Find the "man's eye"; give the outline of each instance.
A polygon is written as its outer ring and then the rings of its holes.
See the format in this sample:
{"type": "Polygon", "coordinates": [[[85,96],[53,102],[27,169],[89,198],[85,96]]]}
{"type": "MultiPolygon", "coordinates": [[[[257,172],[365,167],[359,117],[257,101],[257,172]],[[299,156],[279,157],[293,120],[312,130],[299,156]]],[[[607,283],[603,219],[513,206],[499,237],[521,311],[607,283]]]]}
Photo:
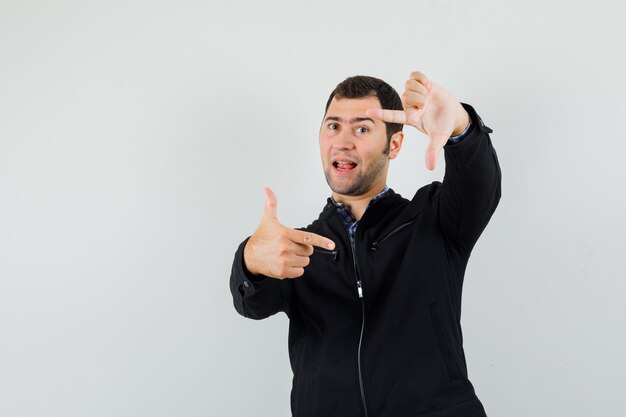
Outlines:
{"type": "Polygon", "coordinates": [[[364,133],[369,132],[369,129],[366,127],[360,127],[356,129],[356,132],[359,133],[364,133]]]}
{"type": "Polygon", "coordinates": [[[335,130],[337,127],[337,125],[333,123],[332,123],[328,125],[328,128],[331,130],[335,130]]]}

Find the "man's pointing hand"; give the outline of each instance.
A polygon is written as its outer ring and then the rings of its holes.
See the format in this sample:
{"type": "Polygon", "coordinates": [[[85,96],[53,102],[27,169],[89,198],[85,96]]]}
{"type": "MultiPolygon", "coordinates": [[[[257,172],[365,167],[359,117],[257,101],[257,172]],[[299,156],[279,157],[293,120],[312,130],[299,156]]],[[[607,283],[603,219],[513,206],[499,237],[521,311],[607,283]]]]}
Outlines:
{"type": "Polygon", "coordinates": [[[304,269],[310,262],[309,256],[314,252],[313,246],[329,249],[334,249],[335,245],[333,241],[317,234],[291,229],[281,224],[277,218],[276,205],[276,197],[270,188],[264,188],[265,200],[265,209],[258,227],[247,243],[244,249],[244,262],[248,271],[255,275],[262,275],[279,279],[301,277],[304,273],[304,269]]]}
{"type": "Polygon", "coordinates": [[[410,78],[405,84],[405,90],[401,97],[404,111],[381,109],[368,109],[367,113],[370,117],[390,123],[398,123],[413,126],[430,137],[425,157],[427,169],[434,170],[439,152],[451,136],[455,136],[461,134],[469,122],[469,115],[454,95],[442,87],[430,81],[423,73],[417,71],[410,74],[410,78]]]}

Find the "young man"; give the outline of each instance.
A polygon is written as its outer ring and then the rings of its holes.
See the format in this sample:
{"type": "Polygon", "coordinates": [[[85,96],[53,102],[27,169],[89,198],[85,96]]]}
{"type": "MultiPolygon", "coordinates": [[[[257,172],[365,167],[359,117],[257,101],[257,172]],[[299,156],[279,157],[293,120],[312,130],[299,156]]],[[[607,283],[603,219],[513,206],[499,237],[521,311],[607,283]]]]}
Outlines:
{"type": "Polygon", "coordinates": [[[271,190],[265,189],[266,207],[257,231],[238,246],[229,283],[237,312],[246,317],[260,320],[283,310],[289,318],[289,355],[294,376],[291,398],[292,413],[296,417],[485,417],[485,412],[468,379],[460,323],[462,282],[470,253],[500,200],[501,173],[487,128],[471,106],[460,103],[451,93],[428,79],[423,73],[413,72],[406,84],[402,98],[383,80],[361,76],[345,79],[330,95],[320,131],[320,148],[324,172],[332,194],[317,220],[305,228],[291,229],[281,224],[276,216],[276,199],[271,190]],[[390,160],[398,156],[403,140],[402,124],[412,125],[430,137],[425,166],[434,169],[439,150],[445,149],[446,168],[444,180],[421,187],[409,201],[385,185],[390,160]]]}

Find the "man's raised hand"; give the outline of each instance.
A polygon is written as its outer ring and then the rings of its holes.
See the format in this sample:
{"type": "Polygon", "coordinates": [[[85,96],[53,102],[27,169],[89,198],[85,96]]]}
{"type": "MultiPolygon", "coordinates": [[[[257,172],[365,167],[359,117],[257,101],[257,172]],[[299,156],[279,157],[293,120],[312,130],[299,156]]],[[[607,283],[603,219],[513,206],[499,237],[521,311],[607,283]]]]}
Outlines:
{"type": "Polygon", "coordinates": [[[404,111],[381,109],[368,109],[367,113],[370,117],[392,123],[399,123],[413,126],[430,137],[425,157],[427,169],[434,170],[439,152],[451,136],[459,135],[469,123],[469,115],[454,95],[442,87],[430,81],[423,73],[417,71],[410,74],[410,78],[405,84],[405,89],[401,97],[404,111]]]}
{"type": "Polygon", "coordinates": [[[304,273],[304,269],[310,262],[309,256],[314,252],[313,246],[329,249],[334,249],[335,245],[332,240],[316,234],[289,228],[281,224],[278,220],[276,210],[276,197],[270,188],[264,188],[265,200],[265,208],[260,224],[248,241],[244,249],[244,262],[248,271],[255,275],[262,275],[279,279],[301,277],[304,273]]]}

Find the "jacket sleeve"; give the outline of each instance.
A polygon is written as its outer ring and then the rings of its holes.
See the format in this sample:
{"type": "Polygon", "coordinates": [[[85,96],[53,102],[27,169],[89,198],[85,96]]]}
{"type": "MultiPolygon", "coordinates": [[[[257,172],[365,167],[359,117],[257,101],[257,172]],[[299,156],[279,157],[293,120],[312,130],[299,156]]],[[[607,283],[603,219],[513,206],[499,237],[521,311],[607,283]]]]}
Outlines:
{"type": "Polygon", "coordinates": [[[470,116],[472,125],[467,136],[457,143],[449,142],[444,146],[444,152],[446,164],[443,182],[435,190],[433,201],[442,228],[451,246],[461,253],[469,253],[472,249],[489,221],[497,206],[501,196],[501,173],[496,153],[489,136],[492,130],[484,124],[471,105],[461,103],[470,116]]]}
{"type": "Polygon", "coordinates": [[[258,320],[266,318],[283,310],[289,317],[289,306],[292,290],[292,283],[290,279],[281,280],[261,275],[254,275],[249,272],[245,266],[243,254],[244,248],[249,238],[248,236],[240,245],[235,254],[230,279],[230,288],[235,308],[238,313],[245,317],[258,320]]]}

